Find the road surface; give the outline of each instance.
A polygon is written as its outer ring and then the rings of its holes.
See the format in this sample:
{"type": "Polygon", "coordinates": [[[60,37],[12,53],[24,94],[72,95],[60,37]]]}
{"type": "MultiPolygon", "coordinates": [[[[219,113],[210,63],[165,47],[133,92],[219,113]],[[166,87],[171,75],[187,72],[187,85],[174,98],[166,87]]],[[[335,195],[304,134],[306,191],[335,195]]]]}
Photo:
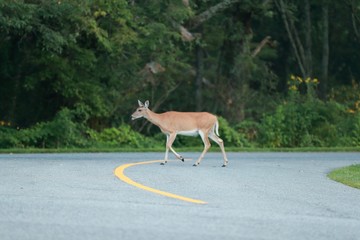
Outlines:
{"type": "MultiPolygon", "coordinates": [[[[360,239],[360,190],[348,187],[328,179],[325,175],[334,168],[360,163],[360,153],[228,153],[229,166],[223,169],[221,153],[208,153],[199,167],[192,167],[193,161],[186,162],[174,161],[162,166],[157,163],[128,166],[123,173],[131,180],[144,186],[181,196],[206,202],[206,204],[199,204],[165,196],[136,187],[120,180],[115,174],[115,169],[125,164],[161,159],[164,153],[91,153],[87,154],[0,154],[0,240],[21,239],[47,240],[78,239],[83,240],[132,239],[193,239],[327,239],[360,239]]],[[[200,153],[184,153],[183,157],[196,159],[200,153]]]]}

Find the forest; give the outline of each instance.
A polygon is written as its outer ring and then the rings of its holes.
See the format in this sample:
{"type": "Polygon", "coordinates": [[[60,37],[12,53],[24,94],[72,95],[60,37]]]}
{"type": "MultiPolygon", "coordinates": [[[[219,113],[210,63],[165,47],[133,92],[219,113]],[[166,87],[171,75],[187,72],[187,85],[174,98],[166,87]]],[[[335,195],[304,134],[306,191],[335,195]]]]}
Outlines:
{"type": "MultiPolygon", "coordinates": [[[[151,149],[164,144],[165,138],[158,129],[144,120],[131,121],[130,116],[137,106],[137,100],[150,100],[150,109],[156,112],[174,111],[206,111],[216,114],[220,120],[220,134],[227,146],[242,148],[345,147],[359,147],[360,141],[360,0],[108,0],[1,0],[0,5],[0,148],[87,148],[91,147],[138,148],[151,149]]],[[[174,146],[190,147],[195,144],[201,146],[201,139],[179,138],[174,146]]]]}

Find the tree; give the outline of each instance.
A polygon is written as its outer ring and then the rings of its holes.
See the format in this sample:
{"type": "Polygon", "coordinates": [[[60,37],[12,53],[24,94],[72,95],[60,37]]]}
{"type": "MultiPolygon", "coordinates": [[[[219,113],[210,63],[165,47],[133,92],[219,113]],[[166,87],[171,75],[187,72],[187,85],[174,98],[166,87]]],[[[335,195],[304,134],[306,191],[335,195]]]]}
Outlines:
{"type": "Polygon", "coordinates": [[[60,108],[67,107],[83,113],[91,123],[96,119],[109,118],[114,108],[115,103],[121,92],[113,93],[125,86],[125,81],[118,82],[119,76],[126,77],[126,72],[137,66],[134,62],[123,61],[133,54],[126,51],[129,45],[135,43],[137,38],[136,27],[132,22],[133,18],[126,1],[107,2],[98,0],[93,2],[55,1],[13,1],[9,3],[2,3],[0,10],[0,19],[2,38],[0,44],[2,58],[6,64],[0,70],[3,76],[1,82],[6,92],[1,98],[3,103],[1,111],[4,119],[20,126],[28,126],[38,121],[51,119],[60,108]]]}

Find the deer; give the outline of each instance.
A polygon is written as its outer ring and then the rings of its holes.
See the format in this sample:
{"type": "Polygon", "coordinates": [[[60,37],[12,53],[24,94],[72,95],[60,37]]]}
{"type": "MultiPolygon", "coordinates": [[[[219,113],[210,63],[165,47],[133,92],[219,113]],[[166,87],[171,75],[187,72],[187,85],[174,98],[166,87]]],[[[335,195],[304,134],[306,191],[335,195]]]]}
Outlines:
{"type": "Polygon", "coordinates": [[[219,136],[219,123],[216,116],[207,112],[184,112],[170,111],[162,113],[155,113],[149,109],[149,100],[145,101],[145,104],[138,100],[138,107],[131,116],[132,120],[144,118],[153,124],[159,127],[162,133],[166,134],[166,147],[164,160],[160,165],[165,165],[168,161],[168,154],[170,149],[177,158],[184,162],[185,159],[173,149],[172,145],[177,135],[194,136],[200,135],[204,145],[204,148],[200,156],[193,166],[198,166],[211,146],[209,138],[219,145],[222,152],[224,162],[223,163],[222,167],[226,167],[228,163],[228,160],[226,155],[223,141],[219,136]]]}

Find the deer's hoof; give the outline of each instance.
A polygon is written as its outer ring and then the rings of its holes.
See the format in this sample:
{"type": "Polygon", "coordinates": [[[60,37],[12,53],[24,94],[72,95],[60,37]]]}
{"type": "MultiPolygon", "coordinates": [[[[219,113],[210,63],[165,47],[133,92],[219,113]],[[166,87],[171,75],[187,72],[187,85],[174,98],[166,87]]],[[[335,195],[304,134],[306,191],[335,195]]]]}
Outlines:
{"type": "Polygon", "coordinates": [[[185,161],[183,157],[180,158],[180,159],[183,163],[185,161]]]}
{"type": "Polygon", "coordinates": [[[165,165],[165,163],[163,162],[161,162],[160,165],[165,165]]]}

